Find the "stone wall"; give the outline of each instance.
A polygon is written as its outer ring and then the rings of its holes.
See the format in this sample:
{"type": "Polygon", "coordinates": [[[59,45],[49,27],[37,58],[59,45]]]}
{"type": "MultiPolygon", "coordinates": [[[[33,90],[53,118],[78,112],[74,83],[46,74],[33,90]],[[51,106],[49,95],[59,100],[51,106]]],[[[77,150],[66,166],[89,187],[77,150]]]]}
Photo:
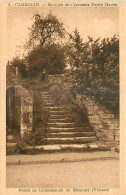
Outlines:
{"type": "Polygon", "coordinates": [[[23,131],[32,130],[33,116],[33,99],[31,95],[30,95],[28,91],[21,86],[19,85],[17,85],[13,87],[9,87],[7,90],[6,97],[6,122],[7,128],[12,130],[13,133],[16,129],[16,133],[17,132],[22,135],[25,132],[23,131]],[[27,117],[27,121],[26,119],[27,117]],[[25,116],[26,115],[28,116],[25,116]]]}
{"type": "Polygon", "coordinates": [[[87,109],[87,113],[89,120],[91,126],[96,133],[96,135],[99,139],[100,141],[105,142],[109,145],[110,144],[119,145],[119,119],[117,118],[115,113],[110,113],[105,107],[101,105],[96,101],[94,97],[90,97],[86,95],[81,94],[83,95],[78,94],[76,97],[77,97],[77,100],[81,107],[83,102],[87,109]]]}
{"type": "Polygon", "coordinates": [[[13,129],[15,128],[14,126],[15,116],[14,118],[15,114],[15,88],[13,87],[11,87],[7,89],[6,94],[6,122],[7,126],[9,129],[13,129]]]}

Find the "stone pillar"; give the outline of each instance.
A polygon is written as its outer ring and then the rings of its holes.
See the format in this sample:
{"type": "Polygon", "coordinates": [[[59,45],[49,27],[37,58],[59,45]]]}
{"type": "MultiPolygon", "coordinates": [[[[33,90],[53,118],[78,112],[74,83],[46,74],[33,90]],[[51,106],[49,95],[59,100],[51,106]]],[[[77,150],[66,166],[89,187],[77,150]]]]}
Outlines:
{"type": "Polygon", "coordinates": [[[33,99],[30,97],[22,97],[21,100],[21,115],[20,130],[20,134],[22,138],[24,134],[26,132],[32,131],[33,125],[33,99]]]}

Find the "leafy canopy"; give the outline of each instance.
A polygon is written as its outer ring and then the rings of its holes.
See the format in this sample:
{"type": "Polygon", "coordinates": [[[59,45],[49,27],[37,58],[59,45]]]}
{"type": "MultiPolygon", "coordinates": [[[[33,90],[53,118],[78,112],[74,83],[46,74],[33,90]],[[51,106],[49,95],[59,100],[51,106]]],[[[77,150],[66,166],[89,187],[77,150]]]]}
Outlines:
{"type": "Polygon", "coordinates": [[[29,37],[28,46],[37,45],[41,44],[39,45],[43,46],[44,45],[52,39],[53,39],[57,36],[62,38],[64,36],[65,32],[65,30],[63,26],[63,22],[60,22],[57,18],[56,16],[51,13],[45,16],[42,13],[41,15],[38,13],[34,13],[33,16],[34,22],[31,28],[30,27],[30,32],[29,37]]]}
{"type": "Polygon", "coordinates": [[[60,45],[56,44],[49,44],[44,47],[40,46],[36,49],[33,49],[29,54],[26,59],[28,66],[29,77],[30,76],[34,76],[39,74],[44,68],[46,72],[46,73],[51,74],[58,74],[62,73],[66,66],[65,63],[65,56],[63,50],[64,50],[60,45]]]}

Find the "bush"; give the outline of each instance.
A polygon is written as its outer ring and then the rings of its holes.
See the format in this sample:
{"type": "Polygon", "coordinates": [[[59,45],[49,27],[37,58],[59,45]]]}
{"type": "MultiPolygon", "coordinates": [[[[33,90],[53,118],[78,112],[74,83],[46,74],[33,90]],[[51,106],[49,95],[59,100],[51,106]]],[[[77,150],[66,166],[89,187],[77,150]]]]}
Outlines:
{"type": "Polygon", "coordinates": [[[46,143],[46,135],[45,137],[46,133],[46,130],[41,129],[37,129],[37,130],[27,132],[26,134],[25,132],[22,138],[19,137],[18,142],[18,146],[21,150],[25,150],[26,148],[26,146],[32,146],[34,147],[36,145],[41,145],[46,143]]]}
{"type": "Polygon", "coordinates": [[[64,70],[66,66],[65,63],[65,56],[63,50],[63,48],[61,46],[54,44],[50,45],[48,45],[44,47],[40,46],[37,48],[31,51],[26,58],[27,63],[28,67],[28,75],[31,77],[38,75],[44,70],[45,70],[46,74],[59,74],[63,73],[64,70]]]}
{"type": "Polygon", "coordinates": [[[25,78],[27,75],[26,65],[24,60],[17,57],[15,58],[13,58],[12,62],[11,60],[11,65],[16,66],[14,67],[18,67],[18,70],[22,77],[25,78]]]}

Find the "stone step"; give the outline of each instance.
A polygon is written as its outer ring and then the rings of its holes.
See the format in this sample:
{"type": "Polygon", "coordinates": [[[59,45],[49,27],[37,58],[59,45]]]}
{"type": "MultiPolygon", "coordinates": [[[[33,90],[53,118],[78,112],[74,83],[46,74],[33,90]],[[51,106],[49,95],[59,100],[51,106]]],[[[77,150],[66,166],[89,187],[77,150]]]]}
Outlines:
{"type": "Polygon", "coordinates": [[[94,144],[96,143],[92,144],[66,144],[60,145],[61,149],[86,149],[87,151],[102,150],[108,150],[108,149],[107,145],[99,144],[94,144]]]}
{"type": "Polygon", "coordinates": [[[43,99],[42,97],[42,101],[45,103],[50,103],[54,104],[54,102],[50,99],[44,99],[46,98],[43,99]]]}
{"type": "Polygon", "coordinates": [[[64,138],[62,137],[68,137],[66,138],[71,137],[82,137],[95,136],[95,132],[74,132],[76,133],[70,132],[60,132],[58,133],[51,133],[47,134],[48,139],[49,138],[53,137],[51,138],[55,137],[53,138],[57,137],[62,138],[60,137],[64,138]]]}
{"type": "Polygon", "coordinates": [[[91,128],[87,127],[68,127],[70,128],[66,127],[62,127],[64,128],[58,127],[49,127],[48,130],[49,128],[49,132],[79,132],[77,131],[82,132],[90,132],[91,130],[91,128]]]}
{"type": "Polygon", "coordinates": [[[97,137],[95,136],[91,136],[93,137],[74,137],[70,138],[72,137],[66,138],[58,138],[60,137],[56,138],[57,137],[53,138],[46,138],[46,143],[49,144],[63,144],[74,143],[78,144],[79,143],[86,143],[90,142],[97,141],[97,137]]]}
{"type": "Polygon", "coordinates": [[[55,103],[49,98],[42,98],[42,101],[46,103],[55,103]]]}
{"type": "Polygon", "coordinates": [[[17,136],[13,135],[7,135],[6,138],[7,143],[15,143],[17,140],[17,136]]]}
{"type": "Polygon", "coordinates": [[[55,123],[56,122],[69,122],[69,119],[67,118],[60,118],[56,119],[49,119],[49,122],[55,123]]]}
{"type": "Polygon", "coordinates": [[[44,94],[49,95],[48,91],[42,91],[39,93],[46,95],[44,94]]]}
{"type": "Polygon", "coordinates": [[[61,115],[66,114],[66,112],[61,110],[62,111],[55,111],[49,110],[49,113],[53,115],[57,114],[55,115],[60,115],[63,114],[61,115]]]}
{"type": "Polygon", "coordinates": [[[44,100],[51,100],[51,97],[48,95],[41,95],[41,98],[44,100]]]}
{"type": "Polygon", "coordinates": [[[42,100],[42,102],[44,106],[45,107],[49,106],[53,106],[53,103],[51,102],[46,102],[42,100]]]}
{"type": "Polygon", "coordinates": [[[41,96],[44,97],[49,97],[51,96],[47,93],[42,93],[41,91],[41,96]]]}
{"type": "MultiPolygon", "coordinates": [[[[69,143],[67,144],[63,143],[61,144],[54,144],[50,145],[50,144],[35,146],[34,147],[32,146],[26,146],[25,149],[28,150],[37,149],[37,151],[39,150],[43,152],[50,152],[48,153],[55,152],[65,152],[63,151],[70,152],[76,151],[80,152],[97,151],[106,151],[110,150],[107,145],[100,144],[94,143],[77,143],[79,144],[73,143],[69,143]]],[[[15,143],[7,145],[7,149],[9,149],[9,148],[14,151],[17,145],[18,144],[15,143]]]]}
{"type": "Polygon", "coordinates": [[[47,102],[43,101],[43,103],[45,106],[46,107],[50,106],[51,107],[55,106],[56,105],[52,102],[47,101],[49,102],[47,102]]]}
{"type": "Polygon", "coordinates": [[[66,115],[58,114],[60,115],[54,114],[50,114],[50,119],[62,119],[66,118],[66,115]]]}
{"type": "Polygon", "coordinates": [[[49,106],[47,107],[46,105],[45,109],[53,111],[63,111],[63,107],[57,106],[49,106]]]}
{"type": "Polygon", "coordinates": [[[41,100],[42,102],[48,104],[46,105],[50,104],[54,104],[54,102],[51,102],[53,101],[49,98],[42,98],[41,96],[41,100]]]}
{"type": "Polygon", "coordinates": [[[17,146],[17,143],[15,142],[13,143],[7,143],[5,144],[9,147],[13,147],[17,146]]]}
{"type": "Polygon", "coordinates": [[[60,122],[57,122],[53,123],[48,123],[49,127],[75,127],[75,125],[76,124],[72,123],[67,122],[67,123],[62,122],[58,123],[60,122]]]}
{"type": "Polygon", "coordinates": [[[14,140],[15,138],[15,136],[13,135],[7,135],[7,140],[8,142],[14,140]]]}
{"type": "MultiPolygon", "coordinates": [[[[77,151],[81,152],[82,150],[82,152],[87,151],[103,151],[108,150],[108,149],[107,145],[102,145],[92,144],[88,143],[90,144],[58,144],[48,145],[34,146],[34,148],[39,150],[39,149],[45,152],[63,152],[65,151],[68,152],[66,151],[70,152],[77,151]]],[[[33,149],[33,146],[28,146],[25,148],[29,150],[33,149]]]]}
{"type": "Polygon", "coordinates": [[[50,95],[48,94],[41,94],[42,99],[43,97],[46,98],[50,97],[50,95]]]}

